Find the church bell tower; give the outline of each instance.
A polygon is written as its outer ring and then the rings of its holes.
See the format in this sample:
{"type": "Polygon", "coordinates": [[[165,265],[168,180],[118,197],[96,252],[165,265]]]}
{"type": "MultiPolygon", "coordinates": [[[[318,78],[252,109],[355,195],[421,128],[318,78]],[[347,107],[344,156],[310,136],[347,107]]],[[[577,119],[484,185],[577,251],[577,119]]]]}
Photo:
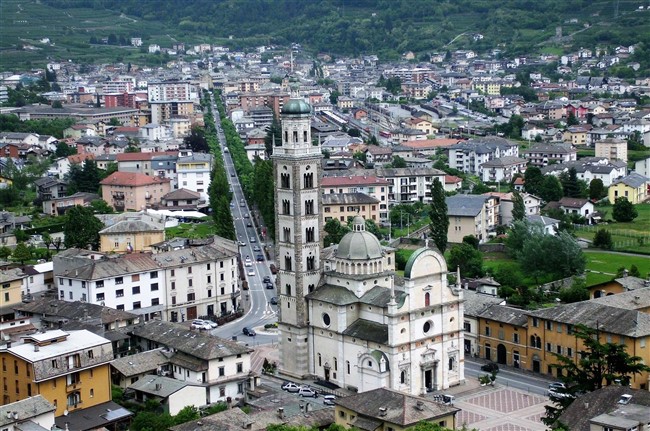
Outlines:
{"type": "Polygon", "coordinates": [[[281,110],[282,134],[282,145],[275,147],[272,155],[275,184],[276,238],[276,263],[279,269],[277,284],[279,300],[279,322],[280,359],[279,368],[280,373],[299,378],[309,375],[309,359],[311,354],[308,339],[309,318],[305,296],[318,286],[321,275],[320,253],[322,242],[320,231],[320,200],[321,152],[320,145],[312,145],[311,134],[311,106],[300,99],[290,99],[281,110]]]}

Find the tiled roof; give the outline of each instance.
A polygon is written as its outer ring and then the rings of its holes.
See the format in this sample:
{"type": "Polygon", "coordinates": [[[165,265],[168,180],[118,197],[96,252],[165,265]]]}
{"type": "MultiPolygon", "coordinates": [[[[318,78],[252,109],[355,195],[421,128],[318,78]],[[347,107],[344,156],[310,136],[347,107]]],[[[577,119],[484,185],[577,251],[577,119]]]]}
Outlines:
{"type": "Polygon", "coordinates": [[[364,319],[358,319],[349,326],[343,332],[344,335],[363,340],[370,341],[381,344],[386,344],[388,341],[388,327],[386,324],[382,324],[364,319]]]}
{"type": "Polygon", "coordinates": [[[48,401],[40,394],[18,401],[0,406],[0,428],[20,421],[25,421],[31,418],[56,410],[56,407],[48,401]],[[12,414],[16,413],[18,417],[18,420],[14,419],[12,414]]]}
{"type": "Polygon", "coordinates": [[[325,205],[340,204],[344,205],[349,204],[375,204],[380,202],[379,200],[373,197],[363,193],[331,193],[329,194],[324,194],[322,197],[322,204],[325,205]]]}
{"type": "Polygon", "coordinates": [[[144,174],[128,172],[119,172],[119,171],[112,174],[100,182],[101,185],[118,185],[134,187],[167,183],[171,180],[166,178],[152,177],[144,174]]]}
{"type": "Polygon", "coordinates": [[[387,185],[389,184],[387,180],[373,176],[342,176],[338,177],[323,177],[321,184],[322,187],[345,186],[352,186],[375,185],[387,185]]]}
{"type": "MultiPolygon", "coordinates": [[[[398,391],[385,388],[377,389],[338,399],[336,404],[355,412],[367,421],[377,420],[394,424],[405,428],[422,421],[435,421],[435,419],[454,414],[461,409],[436,402],[429,399],[414,396],[398,391]],[[379,413],[385,409],[385,413],[379,413]]],[[[355,422],[350,425],[355,426],[355,422]]]]}
{"type": "Polygon", "coordinates": [[[155,372],[160,365],[167,363],[170,360],[163,354],[162,349],[155,349],[115,359],[111,362],[111,366],[123,375],[123,376],[128,377],[151,372],[155,372]]]}
{"type": "Polygon", "coordinates": [[[446,198],[446,202],[448,207],[448,216],[469,216],[474,217],[479,214],[482,210],[486,200],[488,197],[480,195],[455,195],[446,198]]]}
{"type": "Polygon", "coordinates": [[[503,305],[491,305],[486,309],[479,313],[478,317],[504,323],[506,323],[522,327],[527,325],[528,317],[525,311],[503,305]]]}

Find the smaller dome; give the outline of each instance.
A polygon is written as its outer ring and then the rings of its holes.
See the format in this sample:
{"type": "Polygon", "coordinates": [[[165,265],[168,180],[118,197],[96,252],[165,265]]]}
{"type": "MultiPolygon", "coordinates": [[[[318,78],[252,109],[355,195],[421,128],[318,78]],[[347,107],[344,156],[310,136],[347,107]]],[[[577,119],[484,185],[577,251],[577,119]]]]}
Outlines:
{"type": "Polygon", "coordinates": [[[311,114],[311,106],[302,99],[290,99],[283,107],[281,111],[282,115],[292,115],[311,114]]]}
{"type": "Polygon", "coordinates": [[[335,253],[335,257],[344,259],[359,260],[376,259],[382,257],[383,253],[382,247],[376,236],[369,232],[365,231],[365,221],[362,216],[358,215],[352,220],[353,227],[352,231],[347,233],[341,240],[335,253]]]}

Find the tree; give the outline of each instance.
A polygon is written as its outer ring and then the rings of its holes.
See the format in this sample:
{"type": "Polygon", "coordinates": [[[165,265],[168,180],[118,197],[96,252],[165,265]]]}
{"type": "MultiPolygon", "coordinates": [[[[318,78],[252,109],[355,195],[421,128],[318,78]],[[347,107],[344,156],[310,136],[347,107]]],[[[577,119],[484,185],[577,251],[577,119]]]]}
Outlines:
{"type": "Polygon", "coordinates": [[[273,154],[273,146],[282,146],[282,128],[280,122],[275,116],[265,138],[265,148],[266,152],[269,157],[273,154]]]}
{"type": "Polygon", "coordinates": [[[75,206],[66,211],[63,231],[65,239],[65,244],[66,248],[70,248],[74,247],[84,249],[90,246],[94,250],[99,249],[99,231],[104,227],[101,221],[93,215],[93,209],[90,207],[75,206]]]}
{"type": "Polygon", "coordinates": [[[462,276],[473,278],[481,277],[484,275],[483,266],[483,256],[481,252],[472,245],[464,242],[463,244],[453,246],[450,252],[450,256],[448,260],[448,267],[454,270],[459,267],[462,276]]]}
{"type": "Polygon", "coordinates": [[[564,196],[568,197],[577,198],[581,197],[581,193],[580,186],[578,182],[577,173],[575,167],[571,167],[567,172],[563,172],[560,176],[560,180],[562,187],[564,196]]]}
{"type": "Polygon", "coordinates": [[[599,178],[595,178],[590,182],[589,187],[589,198],[592,200],[597,201],[607,196],[607,191],[602,180],[599,178]]]}
{"type": "Polygon", "coordinates": [[[76,154],[77,152],[76,148],[71,147],[64,142],[59,142],[56,147],[55,156],[58,158],[67,157],[70,155],[76,154]]]}
{"type": "Polygon", "coordinates": [[[12,250],[8,247],[7,246],[4,246],[0,247],[0,259],[7,259],[12,254],[12,250]]]}
{"type": "Polygon", "coordinates": [[[55,109],[62,109],[63,107],[62,102],[57,100],[55,101],[53,101],[51,106],[55,109]]]}
{"type": "Polygon", "coordinates": [[[200,127],[196,126],[192,128],[190,134],[184,138],[184,145],[189,148],[194,152],[201,152],[206,153],[211,152],[206,138],[204,129],[200,127]]]}
{"type": "Polygon", "coordinates": [[[578,346],[583,346],[576,356],[579,360],[575,361],[575,358],[553,353],[557,360],[556,364],[550,365],[558,370],[558,376],[566,385],[566,390],[560,391],[569,395],[564,397],[554,397],[555,405],[546,407],[546,417],[542,420],[547,426],[552,426],[563,412],[573,401],[577,394],[591,392],[619,381],[624,386],[628,386],[633,376],[645,372],[650,371],[650,367],[644,364],[642,358],[627,353],[625,344],[613,343],[601,343],[599,328],[592,328],[578,323],[572,330],[578,346]]]}
{"type": "Polygon", "coordinates": [[[105,200],[101,199],[97,199],[92,201],[91,202],[91,206],[95,214],[110,214],[114,212],[112,207],[108,205],[108,204],[105,200]]]}
{"type": "Polygon", "coordinates": [[[607,250],[613,249],[613,243],[611,233],[605,229],[601,228],[596,233],[593,240],[593,246],[596,247],[607,250]]]}
{"type": "Polygon", "coordinates": [[[614,219],[618,222],[631,222],[638,216],[638,212],[632,203],[628,201],[626,197],[620,197],[616,199],[612,211],[612,215],[614,219]]]}
{"type": "Polygon", "coordinates": [[[639,270],[637,266],[633,264],[630,268],[629,275],[635,277],[641,277],[640,271],[639,270]]]}
{"type": "Polygon", "coordinates": [[[538,196],[544,179],[544,176],[541,171],[539,167],[533,166],[529,166],[526,170],[524,174],[524,185],[526,192],[538,196]]]}
{"type": "Polygon", "coordinates": [[[340,97],[340,93],[336,90],[333,90],[330,94],[329,99],[330,97],[330,102],[332,105],[336,105],[339,97],[340,97]]]}
{"type": "Polygon", "coordinates": [[[407,166],[406,162],[402,157],[395,155],[392,159],[392,167],[395,168],[406,168],[407,166]]]}
{"type": "Polygon", "coordinates": [[[343,237],[350,230],[341,224],[338,219],[332,218],[325,223],[324,230],[326,234],[324,238],[324,246],[327,247],[333,244],[338,244],[343,237]]]}
{"type": "Polygon", "coordinates": [[[20,262],[21,265],[24,265],[24,263],[32,258],[32,253],[30,249],[24,242],[19,242],[16,246],[12,254],[13,260],[20,262]]]}
{"type": "Polygon", "coordinates": [[[524,220],[526,215],[526,211],[524,202],[523,198],[519,192],[515,191],[513,194],[513,204],[512,215],[513,221],[520,221],[524,220]]]}
{"type": "Polygon", "coordinates": [[[448,211],[444,187],[440,180],[436,177],[431,186],[431,194],[432,200],[429,215],[431,221],[430,225],[431,237],[438,250],[442,253],[446,251],[449,222],[447,211],[448,211]]]}
{"type": "Polygon", "coordinates": [[[178,425],[194,420],[199,419],[200,417],[200,413],[197,407],[192,405],[185,407],[177,413],[174,417],[174,423],[178,425]]]}
{"type": "Polygon", "coordinates": [[[573,111],[571,111],[567,117],[567,126],[571,127],[579,124],[579,120],[576,117],[573,111]]]}
{"type": "Polygon", "coordinates": [[[561,289],[559,293],[559,298],[562,302],[567,303],[571,303],[588,300],[589,298],[589,291],[586,286],[586,282],[584,278],[574,278],[574,280],[571,287],[561,289]]]}
{"type": "Polygon", "coordinates": [[[471,246],[478,251],[480,242],[479,240],[476,236],[472,235],[468,235],[463,237],[462,242],[463,244],[467,244],[471,246]]]}
{"type": "Polygon", "coordinates": [[[562,186],[559,179],[552,175],[547,175],[549,176],[545,176],[540,187],[538,196],[546,202],[556,201],[560,200],[563,196],[563,191],[562,186]]]}

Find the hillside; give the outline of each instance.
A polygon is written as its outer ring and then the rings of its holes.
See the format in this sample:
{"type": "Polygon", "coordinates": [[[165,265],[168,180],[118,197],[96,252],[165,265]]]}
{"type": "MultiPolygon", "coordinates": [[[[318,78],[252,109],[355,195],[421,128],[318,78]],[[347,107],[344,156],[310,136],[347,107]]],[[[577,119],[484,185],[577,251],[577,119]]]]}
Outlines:
{"type": "Polygon", "coordinates": [[[285,0],[45,0],[3,0],[0,4],[0,53],[3,67],[19,62],[34,61],[44,53],[59,56],[67,55],[87,61],[106,60],[120,56],[125,60],[152,61],[136,49],[89,45],[92,36],[100,40],[113,34],[118,38],[142,37],[146,44],[155,42],[167,48],[176,40],[193,43],[202,41],[242,48],[271,43],[281,44],[300,43],[310,51],[344,55],[377,54],[384,58],[398,58],[404,51],[412,51],[423,58],[427,52],[463,48],[481,52],[499,47],[508,54],[521,54],[539,51],[558,53],[581,46],[608,45],[629,45],[642,41],[650,46],[650,12],[637,10],[639,6],[649,6],[648,0],[575,0],[569,3],[550,0],[419,0],[315,0],[307,1],[285,0]],[[14,50],[30,42],[39,49],[34,52],[14,50]],[[54,47],[36,43],[41,37],[48,37],[55,43],[54,47]],[[554,39],[557,26],[562,26],[563,40],[554,39]],[[474,38],[479,33],[483,39],[474,38]]]}

